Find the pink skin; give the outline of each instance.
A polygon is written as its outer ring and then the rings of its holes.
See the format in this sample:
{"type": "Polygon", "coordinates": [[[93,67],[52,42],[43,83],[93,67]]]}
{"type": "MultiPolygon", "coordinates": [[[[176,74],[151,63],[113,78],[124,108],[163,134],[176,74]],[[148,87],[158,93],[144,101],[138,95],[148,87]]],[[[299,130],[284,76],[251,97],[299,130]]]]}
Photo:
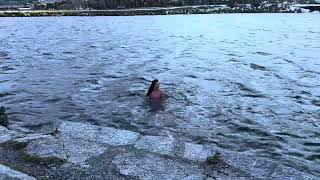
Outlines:
{"type": "Polygon", "coordinates": [[[150,95],[150,98],[156,100],[163,100],[164,96],[161,90],[160,91],[160,86],[159,81],[157,84],[156,82],[154,89],[150,95]]]}

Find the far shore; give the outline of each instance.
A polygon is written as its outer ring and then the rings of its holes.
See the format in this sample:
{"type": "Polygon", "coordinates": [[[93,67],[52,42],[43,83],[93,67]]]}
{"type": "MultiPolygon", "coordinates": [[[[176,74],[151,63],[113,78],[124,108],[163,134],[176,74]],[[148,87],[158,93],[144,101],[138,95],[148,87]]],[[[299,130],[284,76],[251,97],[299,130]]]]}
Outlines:
{"type": "Polygon", "coordinates": [[[0,11],[0,17],[21,17],[54,16],[126,16],[147,15],[163,15],[186,14],[209,14],[232,13],[294,13],[291,11],[281,11],[264,9],[244,8],[235,9],[227,8],[222,8],[214,6],[185,6],[181,7],[177,7],[155,8],[129,9],[120,9],[98,10],[16,10],[0,11]]]}

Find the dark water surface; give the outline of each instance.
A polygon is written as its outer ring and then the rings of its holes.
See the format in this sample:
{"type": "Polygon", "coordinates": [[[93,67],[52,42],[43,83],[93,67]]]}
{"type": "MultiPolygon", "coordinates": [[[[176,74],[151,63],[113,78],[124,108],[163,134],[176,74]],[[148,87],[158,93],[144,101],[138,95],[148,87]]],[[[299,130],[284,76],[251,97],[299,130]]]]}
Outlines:
{"type": "Polygon", "coordinates": [[[0,18],[0,105],[7,106],[10,119],[10,128],[23,131],[46,132],[63,121],[76,121],[137,131],[143,134],[173,136],[197,143],[213,143],[223,149],[228,149],[277,160],[301,170],[320,176],[320,29],[320,14],[226,14],[218,15],[145,16],[133,17],[57,17],[25,18],[0,18]],[[163,106],[151,104],[145,101],[146,89],[153,78],[160,79],[162,89],[170,96],[163,106]]]}

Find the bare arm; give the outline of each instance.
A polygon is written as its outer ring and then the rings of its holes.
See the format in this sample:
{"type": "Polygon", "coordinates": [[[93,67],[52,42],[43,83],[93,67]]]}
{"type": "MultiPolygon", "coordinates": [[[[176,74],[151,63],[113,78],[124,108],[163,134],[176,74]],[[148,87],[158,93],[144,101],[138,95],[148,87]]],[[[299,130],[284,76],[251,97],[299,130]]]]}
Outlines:
{"type": "Polygon", "coordinates": [[[165,100],[167,97],[168,96],[161,91],[161,100],[165,100]]]}

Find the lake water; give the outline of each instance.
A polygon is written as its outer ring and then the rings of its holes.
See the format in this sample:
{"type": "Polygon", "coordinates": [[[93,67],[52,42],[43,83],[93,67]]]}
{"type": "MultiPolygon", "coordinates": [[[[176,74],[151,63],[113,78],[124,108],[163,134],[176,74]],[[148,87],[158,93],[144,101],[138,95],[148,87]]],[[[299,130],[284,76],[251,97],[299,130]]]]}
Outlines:
{"type": "Polygon", "coordinates": [[[215,144],[221,148],[250,154],[280,161],[305,172],[320,176],[320,22],[320,14],[221,14],[215,15],[142,16],[136,17],[45,17],[23,18],[0,18],[0,105],[6,106],[10,121],[10,128],[23,131],[47,132],[63,121],[87,122],[95,125],[108,126],[135,131],[143,134],[171,136],[178,137],[187,141],[204,144],[215,144]],[[146,101],[145,94],[151,80],[159,79],[163,90],[169,97],[163,105],[154,106],[146,101]]]}

